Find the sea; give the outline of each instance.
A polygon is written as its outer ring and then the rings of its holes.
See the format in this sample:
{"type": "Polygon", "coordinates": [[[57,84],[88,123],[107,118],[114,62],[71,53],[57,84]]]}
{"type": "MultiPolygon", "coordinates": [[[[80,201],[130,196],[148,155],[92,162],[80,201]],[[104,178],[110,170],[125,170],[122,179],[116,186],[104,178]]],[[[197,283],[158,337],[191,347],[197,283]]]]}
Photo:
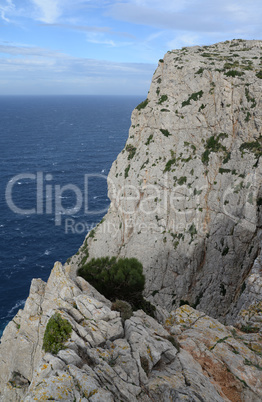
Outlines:
{"type": "Polygon", "coordinates": [[[110,204],[107,194],[107,185],[106,178],[113,162],[124,147],[128,136],[132,111],[144,98],[140,96],[0,96],[0,337],[6,325],[23,306],[28,295],[32,278],[41,278],[46,281],[55,262],[59,261],[63,263],[79,249],[86,235],[104,216],[110,204]]]}

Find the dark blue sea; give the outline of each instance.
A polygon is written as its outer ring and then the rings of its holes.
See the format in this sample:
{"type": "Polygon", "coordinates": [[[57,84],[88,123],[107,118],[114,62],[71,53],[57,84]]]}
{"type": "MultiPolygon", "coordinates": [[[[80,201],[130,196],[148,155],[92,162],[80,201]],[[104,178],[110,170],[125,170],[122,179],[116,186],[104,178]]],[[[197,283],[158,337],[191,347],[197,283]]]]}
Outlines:
{"type": "Polygon", "coordinates": [[[109,205],[106,177],[114,160],[123,148],[127,139],[132,110],[143,100],[140,96],[96,96],[8,97],[0,96],[0,255],[0,335],[6,325],[23,305],[28,295],[32,278],[41,278],[46,281],[55,261],[64,262],[78,250],[88,230],[102,219],[109,205]]]}

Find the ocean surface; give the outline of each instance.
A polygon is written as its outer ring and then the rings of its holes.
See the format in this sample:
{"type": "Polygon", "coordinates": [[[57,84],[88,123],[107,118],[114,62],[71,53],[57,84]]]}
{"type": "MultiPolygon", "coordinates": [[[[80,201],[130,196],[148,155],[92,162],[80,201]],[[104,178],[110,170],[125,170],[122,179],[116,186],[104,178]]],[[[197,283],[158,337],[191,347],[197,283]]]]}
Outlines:
{"type": "Polygon", "coordinates": [[[55,262],[59,260],[63,263],[78,250],[84,239],[87,232],[102,219],[109,205],[106,177],[114,160],[123,148],[127,139],[132,110],[144,99],[140,96],[52,96],[8,97],[0,96],[0,255],[0,335],[7,324],[24,304],[28,295],[32,278],[41,278],[46,281],[55,262]]]}

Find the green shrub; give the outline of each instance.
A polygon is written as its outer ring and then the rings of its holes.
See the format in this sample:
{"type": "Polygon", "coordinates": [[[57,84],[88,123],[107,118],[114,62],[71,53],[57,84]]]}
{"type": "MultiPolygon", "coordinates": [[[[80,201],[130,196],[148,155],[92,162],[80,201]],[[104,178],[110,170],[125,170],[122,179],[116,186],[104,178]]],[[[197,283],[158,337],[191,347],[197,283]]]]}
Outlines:
{"type": "Polygon", "coordinates": [[[201,67],[195,74],[202,74],[204,70],[205,69],[201,67]]]}
{"type": "Polygon", "coordinates": [[[161,133],[165,136],[167,137],[171,135],[170,132],[166,129],[160,129],[161,133]]]}
{"type": "Polygon", "coordinates": [[[244,75],[244,73],[242,72],[240,72],[236,70],[229,70],[228,72],[224,73],[227,77],[235,77],[244,75]]]}
{"type": "Polygon", "coordinates": [[[261,136],[255,141],[242,143],[240,147],[239,148],[242,153],[242,154],[246,151],[252,152],[254,155],[255,156],[259,158],[261,155],[262,157],[262,136],[261,136]]]}
{"type": "Polygon", "coordinates": [[[256,78],[257,77],[261,79],[262,79],[262,70],[261,70],[256,74],[256,78]]]}
{"type": "Polygon", "coordinates": [[[224,146],[219,142],[220,140],[228,137],[228,134],[224,133],[220,133],[220,134],[213,136],[206,140],[205,149],[204,153],[202,155],[202,160],[203,164],[207,165],[209,161],[209,156],[211,152],[223,152],[226,158],[229,156],[227,150],[225,146],[224,146]]]}
{"type": "Polygon", "coordinates": [[[153,134],[151,134],[148,138],[145,144],[145,145],[149,145],[153,138],[153,134]]]}
{"type": "Polygon", "coordinates": [[[167,95],[162,95],[159,100],[158,103],[158,104],[162,104],[163,102],[167,101],[168,97],[167,95]]]}
{"type": "Polygon", "coordinates": [[[125,178],[127,178],[129,174],[130,167],[130,163],[125,170],[125,178]]]}
{"type": "Polygon", "coordinates": [[[43,340],[43,348],[45,352],[48,352],[54,354],[58,354],[59,350],[64,349],[64,344],[69,338],[72,331],[72,327],[70,323],[65,319],[63,319],[59,313],[55,313],[49,320],[46,327],[43,340]]]}
{"type": "Polygon", "coordinates": [[[128,156],[128,160],[132,159],[135,155],[136,151],[136,147],[132,146],[134,145],[129,144],[125,146],[127,147],[125,148],[126,150],[129,154],[128,156]]]}
{"type": "Polygon", "coordinates": [[[197,230],[194,223],[192,223],[188,230],[188,231],[191,236],[191,241],[193,238],[193,236],[197,234],[197,230]]]}
{"type": "Polygon", "coordinates": [[[174,159],[169,160],[166,164],[164,171],[164,173],[171,170],[172,165],[176,163],[176,158],[172,158],[174,159]]]}
{"type": "Polygon", "coordinates": [[[149,101],[148,99],[147,99],[143,101],[135,108],[140,111],[140,110],[145,108],[147,105],[149,101]]]}
{"type": "Polygon", "coordinates": [[[245,118],[245,122],[249,122],[250,121],[251,113],[249,112],[247,112],[247,114],[245,118]]]}
{"type": "Polygon", "coordinates": [[[182,107],[184,107],[190,105],[191,100],[197,101],[198,100],[203,96],[203,92],[202,90],[196,93],[192,93],[190,97],[189,97],[187,101],[183,101],[182,103],[182,107]]]}
{"type": "Polygon", "coordinates": [[[177,182],[179,186],[180,184],[181,186],[187,182],[187,177],[185,176],[183,176],[179,178],[177,182]]]}
{"type": "Polygon", "coordinates": [[[117,299],[126,301],[136,308],[142,301],[142,292],[144,288],[145,280],[142,264],[136,258],[128,258],[116,260],[116,257],[109,258],[109,257],[93,259],[78,270],[78,274],[91,284],[108,299],[113,301],[117,299]]]}
{"type": "Polygon", "coordinates": [[[123,321],[124,321],[128,319],[133,315],[133,311],[131,305],[125,301],[121,300],[116,300],[113,304],[112,302],[111,310],[120,312],[121,317],[123,321]]]}
{"type": "Polygon", "coordinates": [[[243,332],[248,333],[257,333],[259,332],[259,328],[257,327],[252,327],[252,326],[248,324],[248,325],[243,326],[245,325],[243,325],[240,330],[243,332]]]}
{"type": "Polygon", "coordinates": [[[231,173],[231,170],[229,169],[219,168],[219,173],[222,174],[227,173],[231,173]]]}

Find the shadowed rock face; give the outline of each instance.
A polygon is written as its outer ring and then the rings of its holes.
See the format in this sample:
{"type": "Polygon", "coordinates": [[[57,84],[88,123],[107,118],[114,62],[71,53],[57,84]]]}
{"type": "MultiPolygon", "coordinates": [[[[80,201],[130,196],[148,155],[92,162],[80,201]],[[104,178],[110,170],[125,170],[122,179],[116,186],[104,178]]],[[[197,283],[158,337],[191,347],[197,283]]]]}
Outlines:
{"type": "Polygon", "coordinates": [[[4,331],[0,346],[0,401],[64,400],[69,401],[209,401],[260,401],[262,397],[262,277],[261,231],[262,185],[261,175],[262,135],[261,129],[262,113],[261,101],[262,75],[262,41],[247,41],[236,40],[202,48],[196,47],[168,52],[160,62],[153,78],[147,100],[134,110],[127,144],[112,166],[108,180],[111,205],[105,218],[87,238],[77,254],[64,266],[56,262],[47,283],[34,278],[24,309],[20,310],[4,331]],[[76,270],[89,258],[102,256],[136,257],[142,262],[146,278],[145,296],[157,305],[157,321],[138,310],[124,323],[118,311],[112,311],[110,302],[83,279],[76,276],[76,270]],[[48,321],[56,311],[70,323],[73,330],[64,348],[55,356],[42,350],[44,333],[48,321]],[[235,327],[223,325],[233,323],[235,327]]]}
{"type": "MultiPolygon", "coordinates": [[[[237,312],[235,307],[245,286],[245,282],[259,253],[262,194],[261,184],[262,124],[261,90],[262,86],[262,41],[247,41],[235,40],[206,47],[196,47],[168,52],[155,71],[147,99],[133,111],[130,131],[126,146],[112,166],[108,180],[111,205],[103,223],[96,228],[94,237],[89,237],[86,243],[90,257],[115,255],[138,258],[143,264],[146,277],[146,298],[170,310],[180,305],[183,300],[213,316],[230,323],[237,312]]],[[[79,264],[84,252],[75,261],[79,264]]]]}

